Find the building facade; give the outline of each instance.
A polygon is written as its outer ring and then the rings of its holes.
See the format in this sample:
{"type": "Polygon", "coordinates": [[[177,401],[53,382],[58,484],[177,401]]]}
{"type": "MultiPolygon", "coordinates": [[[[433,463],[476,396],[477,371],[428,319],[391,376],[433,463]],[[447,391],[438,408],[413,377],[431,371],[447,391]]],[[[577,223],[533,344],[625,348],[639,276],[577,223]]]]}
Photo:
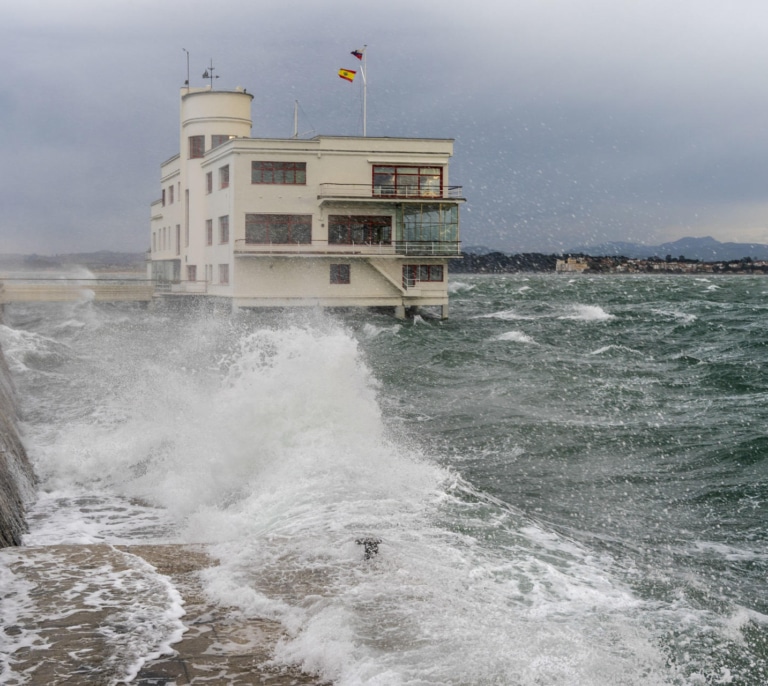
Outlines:
{"type": "Polygon", "coordinates": [[[242,90],[218,91],[208,88],[182,88],[179,153],[161,165],[161,196],[151,205],[151,239],[148,268],[150,278],[167,285],[171,295],[199,295],[230,300],[233,307],[281,307],[298,305],[392,307],[399,318],[419,307],[438,307],[443,318],[448,314],[448,266],[450,258],[459,256],[459,206],[463,201],[460,188],[449,184],[448,167],[453,151],[453,140],[433,139],[320,136],[310,139],[251,139],[251,95],[242,90]]]}

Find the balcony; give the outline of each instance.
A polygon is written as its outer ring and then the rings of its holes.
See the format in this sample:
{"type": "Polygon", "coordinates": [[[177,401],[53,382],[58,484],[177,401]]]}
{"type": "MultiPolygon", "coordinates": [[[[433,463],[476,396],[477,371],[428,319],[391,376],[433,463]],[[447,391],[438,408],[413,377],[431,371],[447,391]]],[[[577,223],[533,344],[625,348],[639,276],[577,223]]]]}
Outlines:
{"type": "Polygon", "coordinates": [[[330,244],[318,241],[311,243],[249,243],[244,239],[236,239],[233,252],[237,255],[282,255],[315,256],[331,255],[335,256],[356,255],[396,255],[394,244],[388,243],[330,244]]]}
{"type": "Polygon", "coordinates": [[[373,186],[369,184],[349,184],[323,183],[319,186],[318,200],[333,200],[352,199],[356,200],[419,201],[427,201],[446,200],[463,201],[463,186],[424,187],[414,186],[373,186]]]}
{"type": "Polygon", "coordinates": [[[350,257],[355,256],[423,256],[448,257],[460,255],[460,243],[456,241],[397,241],[390,243],[330,244],[323,242],[286,244],[266,243],[248,243],[243,239],[235,240],[234,253],[238,256],[251,256],[272,255],[305,257],[326,256],[350,257]]]}

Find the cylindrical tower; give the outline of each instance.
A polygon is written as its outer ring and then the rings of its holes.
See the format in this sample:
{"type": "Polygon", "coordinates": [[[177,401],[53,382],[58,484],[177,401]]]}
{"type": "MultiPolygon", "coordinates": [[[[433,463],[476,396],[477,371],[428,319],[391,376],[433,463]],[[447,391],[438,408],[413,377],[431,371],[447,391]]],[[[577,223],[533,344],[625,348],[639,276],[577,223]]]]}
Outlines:
{"type": "Polygon", "coordinates": [[[252,124],[251,113],[251,103],[253,96],[240,89],[232,91],[216,91],[208,87],[202,89],[186,88],[182,89],[181,102],[181,130],[180,153],[182,162],[198,157],[202,157],[206,151],[216,147],[232,137],[250,137],[252,124]]]}

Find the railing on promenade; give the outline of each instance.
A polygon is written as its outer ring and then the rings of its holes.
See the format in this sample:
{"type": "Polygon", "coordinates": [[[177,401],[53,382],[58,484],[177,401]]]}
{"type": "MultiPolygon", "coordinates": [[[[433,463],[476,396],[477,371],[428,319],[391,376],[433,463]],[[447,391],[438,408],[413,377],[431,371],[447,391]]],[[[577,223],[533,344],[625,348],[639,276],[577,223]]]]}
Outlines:
{"type": "Polygon", "coordinates": [[[25,277],[3,276],[0,280],[0,304],[19,302],[65,302],[93,300],[106,302],[111,301],[150,301],[155,293],[155,283],[150,279],[118,278],[38,277],[25,277]]]}

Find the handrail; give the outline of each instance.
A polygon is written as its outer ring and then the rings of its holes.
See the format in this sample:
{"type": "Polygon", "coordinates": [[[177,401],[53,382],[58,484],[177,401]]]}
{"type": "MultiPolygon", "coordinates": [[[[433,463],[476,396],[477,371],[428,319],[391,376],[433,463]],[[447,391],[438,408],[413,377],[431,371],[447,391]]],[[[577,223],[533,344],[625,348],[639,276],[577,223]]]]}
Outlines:
{"type": "Polygon", "coordinates": [[[463,186],[444,186],[437,188],[424,188],[405,186],[375,186],[367,184],[320,183],[318,198],[340,198],[345,197],[362,198],[391,199],[395,200],[402,199],[434,200],[447,199],[462,199],[463,186]]]}
{"type": "Polygon", "coordinates": [[[235,239],[234,253],[243,255],[254,254],[315,255],[337,255],[341,256],[356,255],[397,255],[430,256],[460,256],[460,241],[393,241],[389,243],[366,243],[330,244],[326,242],[304,243],[249,243],[244,239],[235,239]]]}

